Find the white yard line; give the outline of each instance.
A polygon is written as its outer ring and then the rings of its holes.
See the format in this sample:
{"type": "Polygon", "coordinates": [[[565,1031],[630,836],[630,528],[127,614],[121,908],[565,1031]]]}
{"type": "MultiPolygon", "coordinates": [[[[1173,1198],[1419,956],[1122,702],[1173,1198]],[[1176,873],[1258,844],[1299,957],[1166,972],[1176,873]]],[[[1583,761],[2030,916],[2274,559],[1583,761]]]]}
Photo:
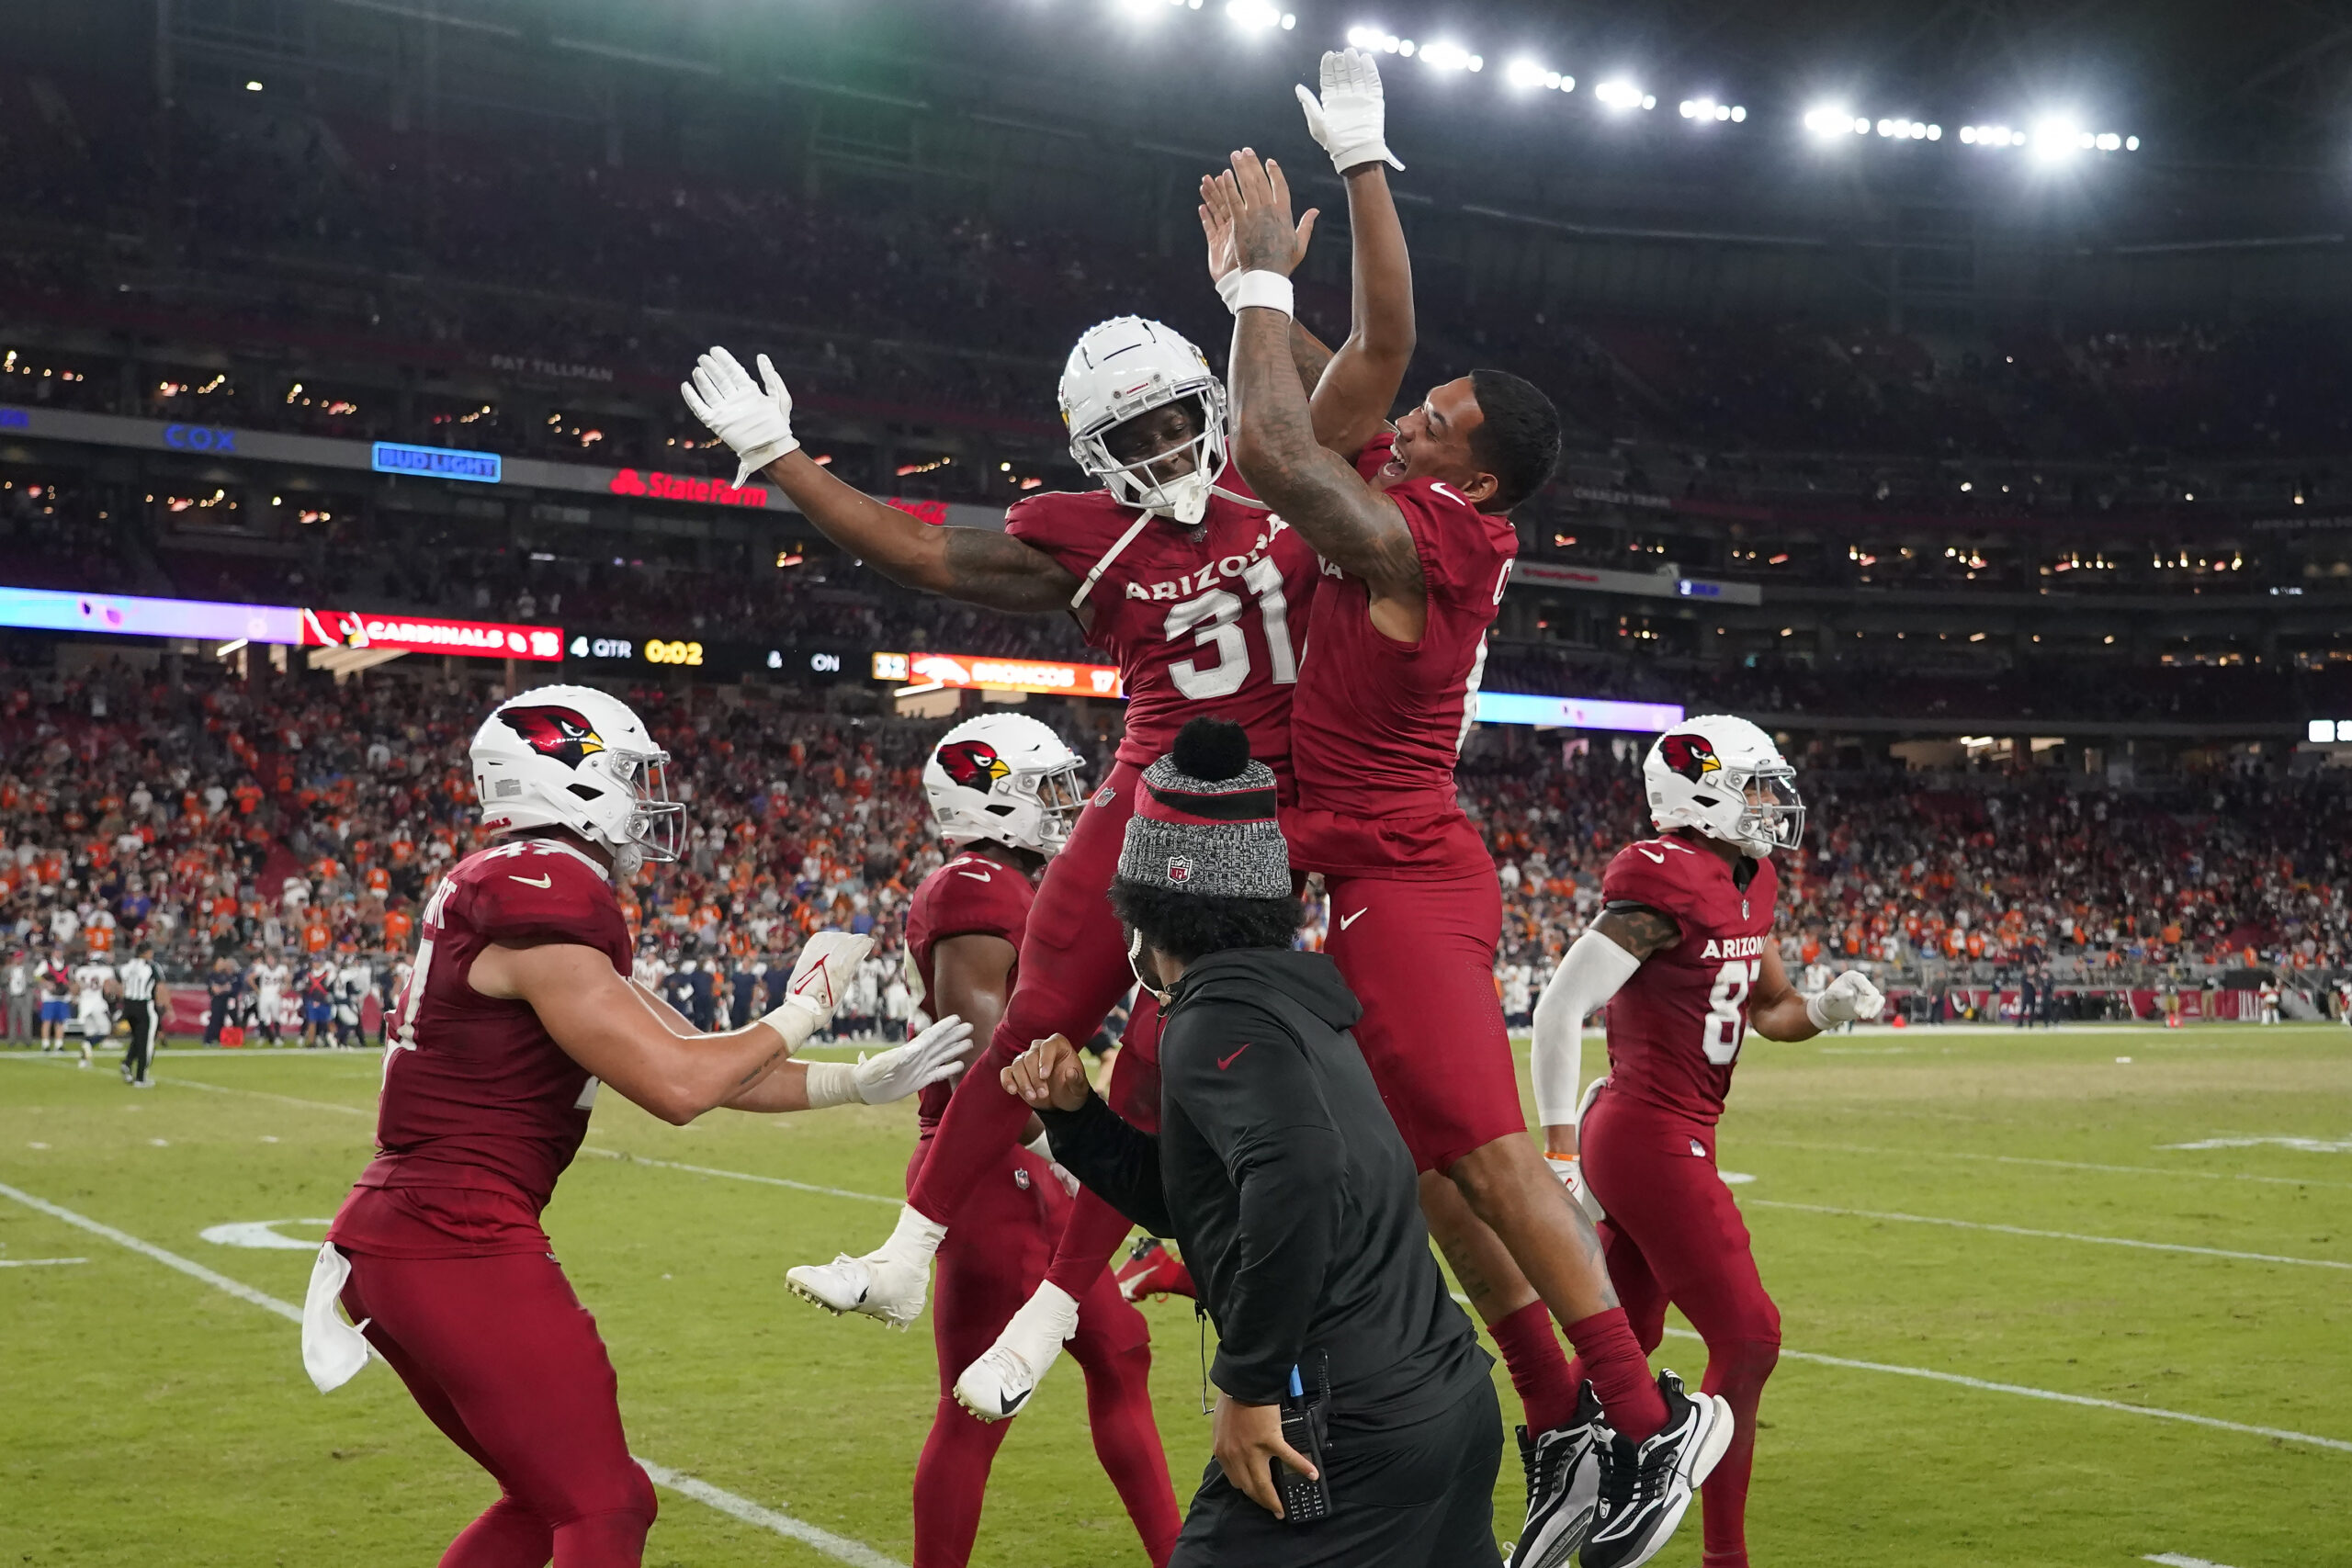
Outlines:
{"type": "Polygon", "coordinates": [[[2288,1177],[2073,1161],[2042,1157],[1997,1155],[1971,1151],[1891,1148],[1767,1138],[1748,1140],[1758,1145],[1822,1152],[1852,1154],[1904,1159],[1932,1158],[1964,1160],[2107,1173],[2163,1176],[2211,1180],[2233,1180],[2267,1184],[2341,1189],[2352,1189],[2352,1182],[2288,1177]]]}
{"type": "Polygon", "coordinates": [[[1746,1198],[1741,1206],[1765,1207],[1840,1216],[1967,1229],[2026,1237],[2202,1256],[2228,1259],[2352,1270],[2352,1262],[2318,1259],[2100,1235],[2061,1232],[1949,1218],[1862,1210],[1783,1201],[1746,1198]]]}
{"type": "MultiPolygon", "coordinates": [[[[799,1541],[854,1568],[902,1568],[892,1559],[854,1540],[836,1535],[643,1458],[636,1456],[652,1481],[737,1519],[799,1541]]],[[[298,1325],[302,1320],[300,1308],[107,1224],[1,1182],[0,1196],[107,1240],[298,1325]]]]}
{"type": "Polygon", "coordinates": [[[33,1268],[85,1264],[89,1259],[83,1258],[46,1258],[15,1259],[0,1259],[0,1269],[10,1268],[33,1268]]]}
{"type": "Polygon", "coordinates": [[[2352,1140],[2325,1140],[2299,1136],[2273,1135],[2246,1135],[2243,1136],[2218,1136],[2198,1141],[2159,1145],[2162,1149],[2193,1151],[2274,1146],[2299,1152],[2333,1154],[2352,1153],[2352,1140]]]}
{"type": "Polygon", "coordinates": [[[2167,1553],[2143,1555],[2143,1561],[2165,1565],[2168,1568],[2226,1568],[2226,1565],[2205,1559],[2182,1554],[2167,1553]]]}
{"type": "Polygon", "coordinates": [[[616,1150],[583,1146],[581,1154],[709,1177],[764,1185],[819,1194],[899,1206],[903,1199],[790,1179],[653,1158],[616,1150]]]}
{"type": "Polygon", "coordinates": [[[205,1091],[266,1100],[293,1106],[373,1119],[376,1114],[375,1107],[321,1101],[254,1089],[209,1083],[202,1080],[182,1077],[172,1077],[155,1080],[160,1087],[194,1089],[205,1091]]]}

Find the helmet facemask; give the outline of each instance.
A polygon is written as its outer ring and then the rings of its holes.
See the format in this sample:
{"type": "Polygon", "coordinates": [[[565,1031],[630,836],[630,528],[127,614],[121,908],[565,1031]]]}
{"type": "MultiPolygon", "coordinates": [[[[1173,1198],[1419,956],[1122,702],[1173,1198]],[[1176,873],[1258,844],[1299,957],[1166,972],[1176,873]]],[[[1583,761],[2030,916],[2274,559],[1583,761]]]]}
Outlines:
{"type": "Polygon", "coordinates": [[[1212,379],[1173,396],[1163,394],[1132,407],[1114,407],[1111,417],[1091,430],[1074,433],[1070,449],[1074,459],[1125,505],[1166,515],[1187,527],[1200,525],[1215,481],[1226,467],[1226,400],[1223,387],[1212,379]],[[1160,409],[1187,402],[1193,404],[1196,430],[1189,440],[1143,457],[1125,462],[1111,452],[1106,438],[1127,423],[1160,409]],[[1189,457],[1190,469],[1174,475],[1163,472],[1189,457]]]}
{"type": "Polygon", "coordinates": [[[1802,842],[1806,811],[1794,781],[1794,769],[1784,761],[1744,770],[1726,766],[1719,787],[1742,804],[1731,838],[1754,855],[1768,856],[1777,849],[1793,849],[1802,842]]]}
{"type": "Polygon", "coordinates": [[[666,863],[678,861],[683,845],[684,804],[669,796],[666,784],[666,766],[670,759],[666,751],[610,753],[609,773],[632,792],[633,808],[626,825],[626,844],[615,847],[616,855],[632,854],[631,874],[644,863],[666,863]]]}

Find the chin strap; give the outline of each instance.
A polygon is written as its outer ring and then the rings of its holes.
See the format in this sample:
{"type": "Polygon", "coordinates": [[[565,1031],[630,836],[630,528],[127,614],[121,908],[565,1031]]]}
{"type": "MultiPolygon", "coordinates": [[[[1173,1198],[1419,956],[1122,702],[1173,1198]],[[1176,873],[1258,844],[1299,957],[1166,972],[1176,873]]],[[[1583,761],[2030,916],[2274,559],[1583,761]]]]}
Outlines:
{"type": "Polygon", "coordinates": [[[1097,582],[1125,549],[1158,513],[1148,510],[1139,513],[1136,519],[1095,564],[1083,580],[1069,602],[1069,607],[1075,610],[1085,601],[1097,582]]]}
{"type": "Polygon", "coordinates": [[[1211,493],[1249,508],[1271,512],[1272,508],[1270,504],[1254,497],[1239,494],[1214,484],[1210,488],[1211,493]]]}

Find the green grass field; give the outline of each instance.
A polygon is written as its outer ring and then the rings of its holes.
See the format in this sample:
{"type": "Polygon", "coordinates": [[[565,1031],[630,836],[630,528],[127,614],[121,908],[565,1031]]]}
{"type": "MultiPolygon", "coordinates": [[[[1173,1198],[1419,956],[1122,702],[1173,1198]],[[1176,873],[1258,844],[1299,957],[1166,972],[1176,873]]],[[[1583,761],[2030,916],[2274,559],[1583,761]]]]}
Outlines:
{"type": "MultiPolygon", "coordinates": [[[[2287,1027],[2041,1032],[1880,1032],[1782,1047],[1751,1040],[1721,1145],[1784,1321],[1786,1353],[1766,1395],[1749,1529],[1756,1562],[1770,1568],[2131,1563],[2151,1557],[2252,1568],[2352,1564],[2352,1031],[2287,1027]]],[[[378,1062],[372,1055],[172,1053],[153,1092],[11,1051],[0,1073],[0,1564],[426,1564],[492,1494],[487,1480],[426,1425],[381,1363],[325,1398],[303,1376],[291,1322],[125,1244],[132,1238],[280,1302],[300,1303],[311,1258],[206,1241],[207,1227],[265,1220],[313,1245],[368,1152],[378,1062]],[[98,1235],[27,1200],[114,1228],[98,1235]]],[[[936,1388],[929,1337],[828,1317],[786,1296],[784,1268],[877,1242],[890,1221],[910,1130],[905,1107],[763,1119],[724,1112],[675,1131],[607,1095],[547,1223],[612,1349],[635,1451],[705,1485],[703,1497],[665,1484],[649,1564],[903,1563],[910,1547],[906,1494],[936,1388]],[[708,1501],[710,1486],[769,1512],[741,1519],[708,1501]]],[[[1141,1563],[1141,1553],[1086,1443],[1080,1377],[1065,1363],[1017,1424],[999,1460],[976,1562],[1032,1568],[1141,1563]]],[[[1190,1303],[1153,1303],[1159,1417],[1182,1497],[1208,1447],[1190,1303]]],[[[1700,1561],[1696,1512],[1659,1562],[1687,1568],[1700,1561]]],[[[1698,1378],[1695,1341],[1668,1337],[1659,1359],[1698,1378]]],[[[1521,1500],[1508,1460],[1497,1526],[1511,1535],[1521,1500]]]]}

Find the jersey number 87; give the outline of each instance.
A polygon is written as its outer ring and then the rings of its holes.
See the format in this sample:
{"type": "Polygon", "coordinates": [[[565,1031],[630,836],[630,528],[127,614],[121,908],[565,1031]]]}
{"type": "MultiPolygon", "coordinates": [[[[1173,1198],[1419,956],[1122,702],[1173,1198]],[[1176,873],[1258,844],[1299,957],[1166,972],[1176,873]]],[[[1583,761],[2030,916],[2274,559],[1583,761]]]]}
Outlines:
{"type": "Polygon", "coordinates": [[[1746,1031],[1746,1006],[1755,982],[1760,977],[1761,959],[1726,961],[1722,966],[1710,992],[1709,1011],[1703,1026],[1702,1048],[1709,1062],[1726,1066],[1736,1062],[1743,1043],[1746,1031]]]}

